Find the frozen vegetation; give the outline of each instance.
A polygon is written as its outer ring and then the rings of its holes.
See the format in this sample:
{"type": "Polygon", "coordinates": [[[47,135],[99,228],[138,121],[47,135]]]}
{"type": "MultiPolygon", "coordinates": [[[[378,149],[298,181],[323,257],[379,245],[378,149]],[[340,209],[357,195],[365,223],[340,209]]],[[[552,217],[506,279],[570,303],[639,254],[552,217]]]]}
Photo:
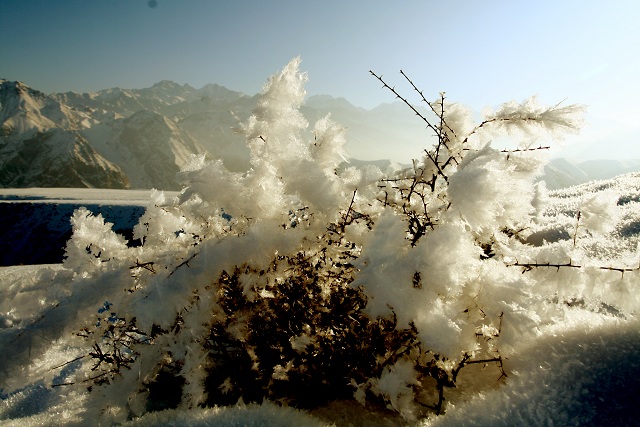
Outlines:
{"type": "MultiPolygon", "coordinates": [[[[475,124],[469,110],[443,96],[429,102],[415,89],[428,113],[414,111],[437,140],[411,167],[391,173],[372,166],[344,168],[344,129],[328,116],[317,120],[307,141],[308,122],[300,112],[306,79],[296,58],[267,81],[255,111],[242,127],[252,163],[247,173],[228,171],[222,162],[194,156],[177,176],[183,188],[179,193],[152,192],[133,231],[134,246],[99,215],[79,207],[71,216],[72,229],[63,264],[0,269],[0,420],[9,425],[278,425],[636,425],[636,397],[640,389],[640,329],[637,321],[640,217],[640,176],[632,174],[551,192],[537,180],[545,164],[540,142],[579,129],[582,107],[571,105],[542,106],[534,99],[507,103],[475,124]],[[518,149],[507,151],[489,144],[493,137],[506,135],[522,141],[518,149]]],[[[393,96],[405,97],[374,75],[393,96]]]]}
{"type": "Polygon", "coordinates": [[[113,224],[113,230],[126,236],[134,245],[138,243],[132,240],[132,229],[144,212],[149,199],[150,191],[134,190],[117,190],[66,188],[30,188],[28,189],[0,189],[0,216],[4,217],[0,225],[0,266],[61,263],[64,257],[66,243],[71,234],[71,226],[69,220],[75,210],[81,207],[86,207],[95,215],[101,214],[105,220],[113,224]]]}

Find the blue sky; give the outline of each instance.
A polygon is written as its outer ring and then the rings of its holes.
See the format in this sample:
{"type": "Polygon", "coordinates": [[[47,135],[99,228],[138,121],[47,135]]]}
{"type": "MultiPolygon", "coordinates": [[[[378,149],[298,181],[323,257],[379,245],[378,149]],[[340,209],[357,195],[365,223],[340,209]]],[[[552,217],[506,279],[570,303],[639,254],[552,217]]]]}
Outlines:
{"type": "Polygon", "coordinates": [[[617,120],[633,128],[639,117],[640,77],[640,3],[636,0],[455,0],[367,1],[239,0],[2,0],[0,19],[0,78],[19,80],[46,93],[70,91],[93,91],[111,87],[143,88],[165,79],[198,87],[214,82],[248,94],[258,93],[266,79],[298,54],[303,58],[302,68],[309,73],[308,94],[327,94],[344,97],[365,109],[394,99],[368,72],[371,68],[407,94],[411,93],[398,71],[402,68],[431,99],[444,90],[450,99],[463,102],[477,110],[513,99],[522,100],[536,93],[544,103],[566,102],[588,104],[591,115],[603,120],[617,120]]]}

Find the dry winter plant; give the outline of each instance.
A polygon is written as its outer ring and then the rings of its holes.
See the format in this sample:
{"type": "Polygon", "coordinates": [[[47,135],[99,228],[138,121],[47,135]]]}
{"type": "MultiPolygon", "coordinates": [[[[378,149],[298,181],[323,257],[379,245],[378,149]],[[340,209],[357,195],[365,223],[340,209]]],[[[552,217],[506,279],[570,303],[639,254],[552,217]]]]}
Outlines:
{"type": "MultiPolygon", "coordinates": [[[[300,72],[298,57],[266,82],[258,105],[242,128],[251,154],[251,168],[244,173],[229,172],[221,162],[197,157],[178,175],[185,187],[177,198],[156,191],[134,231],[142,246],[133,247],[98,216],[79,209],[72,218],[73,232],[63,269],[42,273],[32,290],[41,304],[22,327],[2,330],[2,381],[8,389],[30,379],[46,377],[52,385],[85,395],[85,419],[116,423],[154,410],[268,401],[301,408],[313,408],[337,399],[353,399],[368,407],[388,407],[410,420],[445,411],[447,389],[455,386],[464,367],[481,364],[495,370],[494,383],[510,375],[505,364],[516,345],[551,323],[575,300],[594,311],[608,307],[622,317],[635,309],[627,299],[638,269],[629,267],[627,274],[599,268],[601,260],[591,260],[581,244],[607,228],[601,226],[610,203],[585,202],[571,238],[534,244],[528,239],[543,219],[545,188],[535,184],[544,162],[532,142],[578,130],[583,108],[575,105],[541,106],[534,97],[522,103],[507,103],[474,124],[470,109],[447,100],[444,94],[429,102],[406,75],[402,73],[424,106],[417,108],[379,76],[371,74],[415,113],[437,139],[411,167],[386,177],[376,168],[337,167],[346,159],[345,130],[327,116],[314,124],[312,141],[303,139],[308,123],[299,111],[305,95],[306,74],[300,72]],[[507,152],[489,143],[498,134],[523,138],[521,147],[507,152]],[[602,286],[621,291],[600,293],[602,286]]],[[[25,293],[15,290],[17,312],[25,293]]]]}

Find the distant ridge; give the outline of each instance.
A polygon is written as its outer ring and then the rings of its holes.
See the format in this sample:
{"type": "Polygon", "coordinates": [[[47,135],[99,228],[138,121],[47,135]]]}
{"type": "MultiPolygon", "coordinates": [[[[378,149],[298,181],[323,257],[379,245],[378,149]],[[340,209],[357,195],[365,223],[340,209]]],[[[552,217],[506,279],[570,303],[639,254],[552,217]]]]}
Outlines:
{"type": "MultiPolygon", "coordinates": [[[[249,96],[215,84],[208,84],[199,89],[165,80],[143,89],[112,88],[90,93],[69,92],[47,95],[22,83],[0,80],[0,156],[0,187],[54,186],[112,188],[156,188],[174,190],[181,188],[175,180],[175,173],[185,165],[191,154],[204,154],[210,158],[220,158],[231,171],[243,171],[249,168],[249,153],[242,135],[236,132],[239,124],[247,120],[256,104],[257,96],[249,96]]],[[[309,98],[301,109],[311,125],[331,112],[333,120],[346,127],[351,156],[369,161],[386,158],[400,151],[411,152],[411,146],[417,157],[422,148],[415,143],[424,139],[424,127],[403,110],[382,114],[375,110],[366,110],[354,106],[345,99],[323,95],[309,98]]],[[[304,137],[312,140],[310,129],[304,137]]]]}
{"type": "Polygon", "coordinates": [[[545,171],[544,180],[548,188],[552,190],[569,187],[586,183],[595,180],[603,180],[610,179],[625,174],[636,172],[640,172],[640,159],[636,160],[591,160],[575,163],[563,158],[557,158],[551,160],[545,167],[545,171]]]}
{"type": "MultiPolygon", "coordinates": [[[[165,80],[143,89],[112,88],[90,93],[69,92],[47,95],[20,82],[0,81],[0,187],[74,187],[158,189],[177,190],[181,187],[174,176],[186,163],[192,154],[203,154],[212,159],[221,159],[231,171],[245,171],[250,167],[248,150],[243,137],[236,130],[250,115],[257,102],[257,96],[251,96],[214,84],[208,84],[199,89],[165,80]]],[[[433,144],[433,139],[420,121],[400,102],[384,104],[370,110],[354,106],[347,99],[318,94],[308,98],[301,110],[311,125],[329,113],[334,121],[346,128],[347,150],[354,159],[352,164],[377,163],[384,168],[397,162],[410,163],[412,158],[421,158],[423,149],[433,144]]],[[[566,160],[554,159],[545,170],[548,188],[559,188],[640,170],[640,160],[616,161],[592,161],[575,164],[566,160]]],[[[311,141],[313,137],[309,129],[305,137],[311,141]]]]}

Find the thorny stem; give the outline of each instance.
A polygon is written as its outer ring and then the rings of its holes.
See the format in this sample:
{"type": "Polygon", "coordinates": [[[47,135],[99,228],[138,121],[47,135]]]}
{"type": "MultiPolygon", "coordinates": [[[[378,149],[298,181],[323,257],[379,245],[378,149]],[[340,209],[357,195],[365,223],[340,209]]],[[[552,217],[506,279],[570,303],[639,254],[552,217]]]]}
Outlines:
{"type": "MultiPolygon", "coordinates": [[[[569,262],[564,264],[547,262],[543,263],[521,263],[517,261],[511,264],[506,264],[507,267],[523,267],[523,274],[536,268],[546,267],[547,268],[556,268],[559,272],[560,268],[583,268],[583,266],[578,264],[573,264],[572,260],[569,260],[569,262]]],[[[624,276],[624,272],[631,272],[640,271],[640,265],[634,268],[628,267],[619,267],[603,266],[597,267],[601,270],[615,271],[619,272],[624,276]]]]}
{"type": "Polygon", "coordinates": [[[142,268],[147,270],[154,274],[156,273],[156,272],[153,267],[155,263],[153,261],[140,263],[137,259],[135,265],[129,267],[130,271],[131,270],[138,268],[142,268]]]}
{"type": "MultiPolygon", "coordinates": [[[[526,148],[508,149],[503,149],[499,151],[502,153],[506,153],[507,155],[506,159],[509,160],[510,154],[512,153],[527,152],[543,150],[547,150],[551,148],[550,146],[538,146],[540,147],[526,148]]],[[[473,149],[471,149],[466,147],[462,149],[464,150],[462,151],[469,151],[473,149]]]]}
{"type": "MultiPolygon", "coordinates": [[[[519,117],[495,117],[494,118],[485,120],[473,129],[467,137],[463,140],[463,144],[467,142],[469,138],[486,125],[489,124],[499,122],[537,122],[541,119],[537,116],[529,116],[519,117]]],[[[553,111],[557,109],[564,101],[562,101],[547,110],[547,112],[553,111]]],[[[571,125],[564,125],[570,127],[570,126],[571,125]]]]}
{"type": "Polygon", "coordinates": [[[465,366],[474,364],[478,364],[497,363],[501,373],[500,377],[497,379],[499,380],[508,376],[504,369],[503,364],[503,360],[502,356],[498,356],[493,358],[484,359],[470,360],[470,355],[466,354],[465,355],[458,365],[452,372],[452,381],[455,382],[458,374],[461,369],[465,366]]]}
{"type": "Polygon", "coordinates": [[[179,269],[183,266],[185,265],[188,267],[189,267],[188,263],[195,258],[198,254],[198,252],[197,252],[193,254],[188,258],[179,264],[172,270],[168,276],[169,277],[173,275],[179,269]]]}
{"type": "Polygon", "coordinates": [[[342,224],[340,225],[340,229],[341,233],[344,233],[346,226],[350,224],[348,221],[349,217],[350,213],[351,214],[357,191],[358,190],[354,190],[353,193],[348,209],[343,218],[342,224]]]}
{"type": "Polygon", "coordinates": [[[413,110],[413,112],[425,122],[429,128],[430,128],[439,135],[438,129],[434,126],[405,98],[400,95],[395,89],[395,88],[390,86],[383,80],[381,76],[376,75],[371,69],[369,72],[382,83],[384,87],[391,91],[394,95],[409,107],[413,110]]]}
{"type": "MultiPolygon", "coordinates": [[[[442,169],[449,164],[452,159],[450,157],[442,166],[438,158],[440,150],[442,146],[446,147],[447,141],[446,131],[444,133],[444,126],[451,129],[446,123],[444,116],[444,95],[442,95],[441,108],[441,112],[436,112],[434,108],[424,97],[420,91],[418,91],[434,113],[439,117],[440,123],[439,127],[435,126],[423,115],[405,98],[398,93],[395,88],[388,85],[382,78],[370,70],[370,73],[382,83],[384,88],[389,90],[399,99],[405,104],[419,117],[426,123],[428,127],[434,131],[438,139],[438,144],[434,155],[427,150],[425,150],[426,155],[436,168],[439,175],[443,177],[448,183],[448,178],[442,169]]],[[[402,75],[409,80],[413,87],[418,90],[411,80],[401,71],[402,75]]]]}
{"type": "Polygon", "coordinates": [[[576,224],[574,233],[573,238],[573,247],[575,250],[577,238],[578,234],[579,226],[580,228],[581,211],[578,211],[576,220],[576,224]]]}
{"type": "Polygon", "coordinates": [[[523,267],[523,273],[530,271],[534,268],[544,267],[551,268],[555,268],[558,270],[561,268],[582,268],[582,265],[573,264],[571,260],[567,263],[563,264],[555,263],[557,264],[547,262],[545,263],[521,263],[517,261],[514,263],[505,265],[508,267],[516,266],[523,267]]]}
{"type": "MultiPolygon", "coordinates": [[[[437,103],[430,103],[409,77],[401,70],[400,72],[440,121],[437,127],[422,114],[406,99],[384,81],[382,77],[377,75],[373,71],[369,72],[382,83],[384,88],[389,90],[427,124],[428,128],[434,131],[438,139],[437,143],[431,150],[424,149],[425,157],[433,166],[435,170],[428,173],[432,176],[427,180],[424,176],[427,168],[417,166],[414,161],[414,173],[404,179],[390,180],[384,180],[388,182],[405,182],[407,186],[392,186],[399,191],[402,201],[397,207],[401,208],[409,223],[409,231],[413,247],[429,228],[433,229],[434,223],[430,216],[428,207],[430,199],[427,194],[428,190],[432,193],[436,192],[438,187],[438,181],[440,177],[448,184],[449,180],[447,168],[453,165],[458,165],[460,160],[450,153],[443,159],[441,155],[444,149],[449,150],[449,140],[450,134],[457,138],[454,130],[447,124],[445,117],[445,95],[441,92],[438,109],[437,103]],[[418,201],[422,206],[423,211],[419,214],[413,207],[414,201],[418,201]],[[415,195],[418,199],[414,200],[415,195]]],[[[388,206],[388,194],[385,190],[385,200],[379,200],[388,206]]]]}
{"type": "MultiPolygon", "coordinates": [[[[84,383],[92,381],[96,381],[95,380],[110,374],[119,373],[119,370],[115,370],[106,371],[98,375],[84,379],[78,382],[77,383],[84,383]]],[[[51,387],[59,387],[64,386],[75,385],[76,383],[77,382],[66,382],[64,383],[52,384],[51,387]]]]}
{"type": "Polygon", "coordinates": [[[482,128],[486,125],[497,122],[511,122],[516,121],[531,122],[535,122],[539,119],[535,117],[520,117],[516,118],[510,117],[503,117],[501,118],[494,118],[485,120],[478,125],[467,135],[463,141],[463,144],[467,143],[470,137],[471,137],[475,134],[482,128]]]}
{"type": "Polygon", "coordinates": [[[421,97],[423,101],[428,105],[433,113],[440,117],[441,123],[445,126],[451,131],[454,136],[456,135],[454,130],[448,125],[444,119],[444,97],[445,96],[441,95],[441,108],[442,112],[438,113],[433,106],[424,96],[422,91],[418,89],[411,79],[401,70],[400,72],[411,85],[414,89],[421,97]]]}
{"type": "Polygon", "coordinates": [[[89,354],[84,354],[73,359],[56,366],[53,367],[49,369],[50,371],[61,368],[77,361],[89,356],[89,354]]]}

